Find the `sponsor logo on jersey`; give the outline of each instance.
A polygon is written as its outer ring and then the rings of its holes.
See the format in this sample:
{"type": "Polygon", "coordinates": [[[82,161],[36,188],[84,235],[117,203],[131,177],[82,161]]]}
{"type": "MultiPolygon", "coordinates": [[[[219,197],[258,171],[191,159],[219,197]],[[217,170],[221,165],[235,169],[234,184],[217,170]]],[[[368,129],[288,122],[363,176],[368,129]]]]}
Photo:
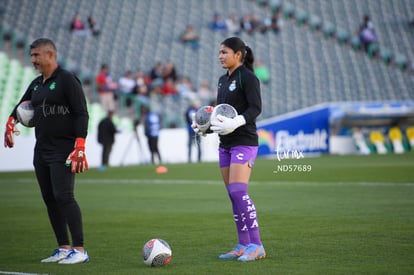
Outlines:
{"type": "Polygon", "coordinates": [[[239,160],[243,160],[244,158],[244,154],[242,153],[240,153],[236,155],[236,158],[239,160]]]}

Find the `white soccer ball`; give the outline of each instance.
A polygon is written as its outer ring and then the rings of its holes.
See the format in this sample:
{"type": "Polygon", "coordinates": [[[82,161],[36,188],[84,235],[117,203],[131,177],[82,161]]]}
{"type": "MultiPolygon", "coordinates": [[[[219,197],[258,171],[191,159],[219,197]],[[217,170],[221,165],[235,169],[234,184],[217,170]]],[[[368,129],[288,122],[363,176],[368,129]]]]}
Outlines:
{"type": "Polygon", "coordinates": [[[198,128],[201,132],[205,133],[209,130],[210,124],[210,118],[213,110],[213,106],[201,106],[197,111],[195,115],[195,120],[197,124],[198,128]]]}
{"type": "Polygon", "coordinates": [[[153,267],[157,267],[167,265],[171,261],[172,255],[172,251],[168,243],[164,240],[158,238],[154,238],[145,243],[142,251],[142,255],[144,262],[147,266],[153,267]]]}
{"type": "Polygon", "coordinates": [[[218,115],[221,115],[225,117],[232,118],[236,117],[238,114],[236,110],[233,106],[223,103],[225,104],[220,104],[214,107],[214,108],[211,115],[211,121],[215,121],[219,120],[217,118],[218,115]]]}
{"type": "Polygon", "coordinates": [[[23,126],[30,127],[34,127],[34,123],[33,119],[34,115],[34,109],[31,103],[31,101],[27,100],[28,101],[24,101],[19,104],[16,110],[17,119],[23,126]]]}

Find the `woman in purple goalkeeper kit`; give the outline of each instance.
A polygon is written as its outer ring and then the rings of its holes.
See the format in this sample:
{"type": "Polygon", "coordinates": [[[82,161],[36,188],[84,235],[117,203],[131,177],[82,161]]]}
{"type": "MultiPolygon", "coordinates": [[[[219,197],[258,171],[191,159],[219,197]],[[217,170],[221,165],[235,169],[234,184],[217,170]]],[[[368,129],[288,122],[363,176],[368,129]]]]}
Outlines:
{"type": "Polygon", "coordinates": [[[218,85],[217,104],[226,103],[233,106],[237,111],[238,115],[232,119],[218,115],[217,120],[211,121],[211,130],[219,135],[220,140],[219,153],[219,162],[222,176],[232,204],[233,213],[238,235],[238,243],[230,252],[220,255],[220,259],[231,259],[236,258],[240,261],[252,261],[265,258],[266,254],[261,241],[258,221],[255,206],[248,193],[248,184],[258,149],[258,138],[256,130],[256,118],[261,112],[261,102],[260,83],[253,70],[254,56],[252,51],[239,37],[230,37],[222,42],[219,49],[219,60],[222,66],[227,72],[219,78],[218,85]]]}

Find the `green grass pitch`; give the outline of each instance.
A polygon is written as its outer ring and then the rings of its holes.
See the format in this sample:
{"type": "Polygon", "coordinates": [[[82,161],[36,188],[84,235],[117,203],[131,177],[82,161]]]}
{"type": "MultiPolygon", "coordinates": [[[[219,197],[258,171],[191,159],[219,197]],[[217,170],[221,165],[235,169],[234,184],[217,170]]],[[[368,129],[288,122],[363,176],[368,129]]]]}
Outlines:
{"type": "Polygon", "coordinates": [[[40,263],[40,259],[47,256],[56,246],[54,238],[33,172],[0,173],[0,273],[13,272],[44,274],[249,274],[414,274],[414,153],[400,155],[344,156],[327,156],[289,160],[258,159],[253,170],[249,192],[257,208],[262,240],[267,253],[267,259],[246,263],[218,259],[218,255],[230,249],[236,242],[236,234],[229,201],[216,163],[186,164],[168,164],[169,173],[156,175],[155,166],[147,165],[110,168],[103,173],[93,169],[77,176],[76,195],[83,213],[85,242],[90,258],[90,263],[67,266],[40,263]],[[173,258],[169,265],[159,268],[149,268],[142,262],[141,249],[145,242],[154,237],[165,239],[172,246],[173,258]]]}

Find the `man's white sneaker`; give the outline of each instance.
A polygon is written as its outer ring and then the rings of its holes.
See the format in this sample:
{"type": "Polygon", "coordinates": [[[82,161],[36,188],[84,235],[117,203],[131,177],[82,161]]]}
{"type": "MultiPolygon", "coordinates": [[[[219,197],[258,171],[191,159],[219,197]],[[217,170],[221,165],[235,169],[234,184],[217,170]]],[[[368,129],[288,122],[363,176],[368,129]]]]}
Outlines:
{"type": "Polygon", "coordinates": [[[42,263],[46,263],[57,262],[63,259],[64,259],[70,254],[71,250],[59,248],[54,250],[50,257],[46,258],[41,260],[42,263]]]}
{"type": "Polygon", "coordinates": [[[58,262],[60,264],[71,264],[84,263],[89,261],[89,259],[88,255],[86,251],[82,252],[75,249],[72,249],[67,257],[63,259],[58,262]]]}

